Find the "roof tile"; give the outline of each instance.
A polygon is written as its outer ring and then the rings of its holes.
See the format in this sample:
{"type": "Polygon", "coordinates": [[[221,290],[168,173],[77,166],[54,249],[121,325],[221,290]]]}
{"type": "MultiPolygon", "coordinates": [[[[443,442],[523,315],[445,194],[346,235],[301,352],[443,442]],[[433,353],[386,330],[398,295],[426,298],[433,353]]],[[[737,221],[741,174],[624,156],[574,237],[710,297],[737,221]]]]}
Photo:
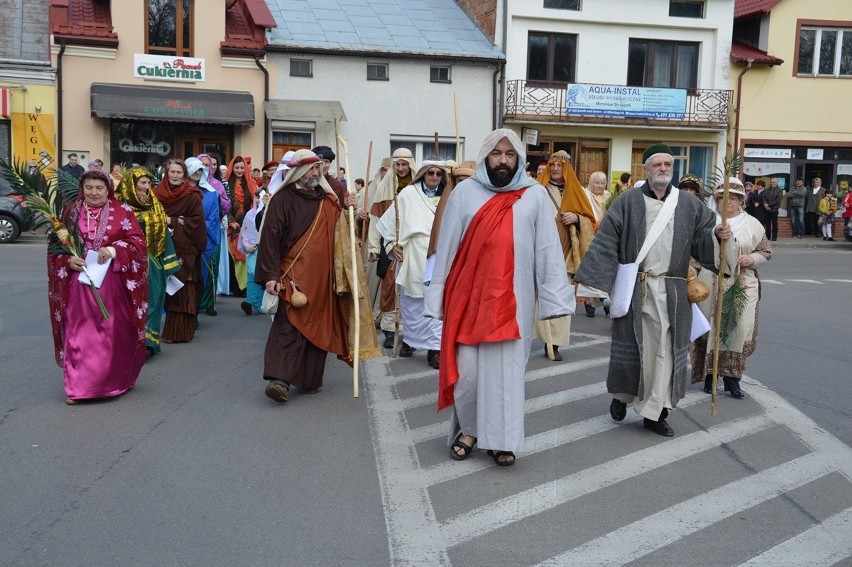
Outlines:
{"type": "Polygon", "coordinates": [[[782,0],[736,0],[734,11],[734,15],[735,19],[748,18],[768,13],[782,0]]]}

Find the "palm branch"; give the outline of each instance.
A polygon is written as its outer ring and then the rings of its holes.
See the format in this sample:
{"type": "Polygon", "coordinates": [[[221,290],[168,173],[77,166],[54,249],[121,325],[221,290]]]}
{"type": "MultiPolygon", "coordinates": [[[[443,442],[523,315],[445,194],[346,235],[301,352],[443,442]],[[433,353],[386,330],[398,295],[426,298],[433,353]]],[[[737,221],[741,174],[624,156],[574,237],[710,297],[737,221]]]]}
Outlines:
{"type": "Polygon", "coordinates": [[[735,332],[747,303],[748,297],[745,289],[741,284],[740,275],[737,274],[732,285],[724,292],[722,300],[722,315],[719,338],[720,345],[726,345],[729,339],[735,332]]]}
{"type": "Polygon", "coordinates": [[[705,181],[704,185],[705,193],[712,194],[715,188],[723,184],[728,178],[739,174],[742,163],[742,155],[738,150],[731,155],[730,162],[725,161],[722,166],[715,166],[713,170],[705,181]]]}

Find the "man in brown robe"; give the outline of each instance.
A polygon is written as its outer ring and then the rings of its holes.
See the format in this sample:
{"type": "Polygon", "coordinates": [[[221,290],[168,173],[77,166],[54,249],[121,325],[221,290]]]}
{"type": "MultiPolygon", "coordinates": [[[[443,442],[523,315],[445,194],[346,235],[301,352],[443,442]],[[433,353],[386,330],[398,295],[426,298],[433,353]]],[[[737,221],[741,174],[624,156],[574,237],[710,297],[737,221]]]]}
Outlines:
{"type": "Polygon", "coordinates": [[[351,193],[336,194],[321,172],[321,159],[310,150],[299,150],[288,164],[290,168],[280,188],[268,203],[261,235],[254,281],[265,286],[266,292],[279,295],[280,303],[268,336],[264,357],[264,379],[268,381],[264,394],[278,402],[287,402],[290,385],[294,385],[307,393],[316,393],[322,384],[327,353],[331,352],[347,362],[350,356],[349,329],[349,297],[336,293],[333,274],[335,229],[343,206],[357,205],[357,197],[351,193]],[[296,290],[307,295],[307,304],[300,307],[293,304],[292,297],[296,290]]]}

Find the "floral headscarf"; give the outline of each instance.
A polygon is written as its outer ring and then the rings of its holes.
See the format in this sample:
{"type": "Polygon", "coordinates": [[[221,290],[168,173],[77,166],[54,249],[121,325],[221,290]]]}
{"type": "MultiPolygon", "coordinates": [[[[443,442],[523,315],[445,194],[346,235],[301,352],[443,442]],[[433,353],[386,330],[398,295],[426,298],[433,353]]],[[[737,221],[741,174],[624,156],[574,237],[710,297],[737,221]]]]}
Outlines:
{"type": "Polygon", "coordinates": [[[153,181],[153,175],[143,167],[134,167],[126,172],[116,190],[116,198],[126,203],[132,208],[137,219],[144,229],[148,251],[152,257],[157,258],[165,252],[167,223],[167,216],[162,205],[155,195],[153,189],[153,183],[148,195],[148,203],[140,202],[135,189],[136,185],[140,178],[147,177],[153,181]]]}

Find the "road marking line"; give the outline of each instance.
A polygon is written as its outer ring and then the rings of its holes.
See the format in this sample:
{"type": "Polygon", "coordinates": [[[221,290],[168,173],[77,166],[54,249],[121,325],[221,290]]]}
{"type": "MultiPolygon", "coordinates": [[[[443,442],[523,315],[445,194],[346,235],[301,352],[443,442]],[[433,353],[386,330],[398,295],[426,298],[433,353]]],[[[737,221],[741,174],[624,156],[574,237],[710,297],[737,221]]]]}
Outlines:
{"type": "Polygon", "coordinates": [[[826,281],[834,282],[851,283],[852,283],[852,280],[848,279],[827,279],[826,281]]]}
{"type": "Polygon", "coordinates": [[[819,281],[810,279],[787,279],[786,281],[790,282],[805,283],[810,283],[815,284],[824,285],[824,282],[819,281]]]}
{"type": "Polygon", "coordinates": [[[485,505],[449,519],[442,524],[441,531],[449,548],[551,509],[562,504],[625,480],[706,451],[776,425],[765,415],[753,417],[737,420],[670,440],[623,456],[534,487],[485,505]]]}
{"type": "Polygon", "coordinates": [[[781,282],[776,280],[769,279],[765,279],[761,278],[760,281],[763,283],[775,284],[780,285],[785,285],[781,282]]]}
{"type": "MultiPolygon", "coordinates": [[[[632,423],[639,421],[643,418],[631,411],[629,416],[619,423],[612,420],[609,414],[599,416],[527,437],[526,436],[523,456],[525,457],[564,445],[632,423]]],[[[423,469],[424,482],[429,486],[455,479],[496,466],[489,459],[469,459],[463,462],[448,460],[423,469]]],[[[709,400],[706,394],[692,393],[678,403],[678,410],[709,400]]],[[[448,427],[447,423],[441,423],[443,436],[447,436],[448,427]]]]}
{"type": "Polygon", "coordinates": [[[757,505],[782,495],[818,478],[833,472],[832,461],[825,456],[808,454],[777,466],[744,477],[728,484],[686,500],[587,542],[539,564],[545,566],[585,564],[604,565],[621,565],[635,560],[711,525],[757,505]]]}
{"type": "Polygon", "coordinates": [[[852,527],[852,507],[824,520],[819,524],[814,526],[794,537],[787,540],[740,565],[742,566],[789,565],[816,567],[833,565],[852,556],[852,527]]]}
{"type": "Polygon", "coordinates": [[[390,565],[411,565],[418,564],[447,566],[451,565],[428,492],[416,473],[420,468],[415,448],[410,439],[404,413],[397,411],[387,411],[386,406],[394,401],[392,385],[380,382],[387,376],[383,373],[388,368],[380,358],[363,362],[366,369],[364,383],[372,438],[387,529],[390,565]]]}
{"type": "MultiPolygon", "coordinates": [[[[527,383],[542,379],[584,370],[608,364],[610,356],[603,356],[584,360],[552,365],[525,373],[525,382],[527,383]]],[[[399,406],[404,409],[408,409],[435,404],[437,400],[437,391],[403,399],[398,402],[399,406]]],[[[600,382],[583,388],[589,388],[606,389],[604,383],[600,382]]],[[[543,402],[543,407],[552,407],[559,404],[555,401],[543,402]]],[[[567,391],[561,391],[550,396],[557,397],[565,395],[567,391]]]]}

